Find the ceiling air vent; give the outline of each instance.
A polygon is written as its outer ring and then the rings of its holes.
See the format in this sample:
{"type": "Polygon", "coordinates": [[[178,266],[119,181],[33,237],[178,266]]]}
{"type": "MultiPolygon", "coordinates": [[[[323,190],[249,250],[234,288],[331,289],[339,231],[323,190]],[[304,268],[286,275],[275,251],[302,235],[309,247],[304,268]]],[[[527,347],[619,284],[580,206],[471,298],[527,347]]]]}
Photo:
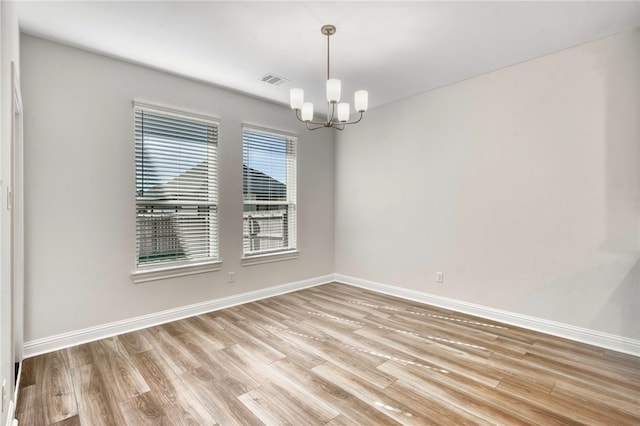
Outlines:
{"type": "Polygon", "coordinates": [[[284,84],[290,81],[290,80],[284,77],[276,75],[277,74],[272,73],[268,73],[258,79],[266,83],[277,86],[284,84]]]}

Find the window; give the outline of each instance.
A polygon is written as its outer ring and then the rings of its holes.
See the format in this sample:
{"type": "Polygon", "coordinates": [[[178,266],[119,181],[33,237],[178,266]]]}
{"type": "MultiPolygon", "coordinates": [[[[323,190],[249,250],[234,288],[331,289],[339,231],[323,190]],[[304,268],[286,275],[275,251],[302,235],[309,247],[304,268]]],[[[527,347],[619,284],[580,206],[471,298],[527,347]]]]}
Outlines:
{"type": "Polygon", "coordinates": [[[134,107],[135,124],[136,178],[136,266],[138,270],[198,265],[218,261],[217,150],[217,139],[218,123],[208,118],[146,106],[136,103],[134,107]]]}
{"type": "Polygon", "coordinates": [[[296,250],[296,138],[248,127],[243,127],[243,253],[245,258],[255,255],[296,250]]]}

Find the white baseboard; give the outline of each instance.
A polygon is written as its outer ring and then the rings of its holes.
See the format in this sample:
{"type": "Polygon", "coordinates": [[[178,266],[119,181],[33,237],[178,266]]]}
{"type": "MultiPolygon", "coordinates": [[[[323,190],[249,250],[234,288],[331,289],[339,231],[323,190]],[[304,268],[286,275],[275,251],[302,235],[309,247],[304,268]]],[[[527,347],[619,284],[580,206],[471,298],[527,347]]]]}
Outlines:
{"type": "Polygon", "coordinates": [[[640,356],[640,340],[632,339],[566,324],[528,316],[492,308],[429,294],[340,274],[334,274],[335,281],[373,291],[428,304],[459,312],[524,328],[604,348],[633,355],[640,356]]]}
{"type": "Polygon", "coordinates": [[[88,328],[25,342],[24,347],[24,357],[28,358],[37,355],[133,331],[197,315],[222,309],[262,299],[287,293],[327,283],[334,281],[334,274],[327,275],[276,286],[190,305],[141,316],[88,328]]]}
{"type": "Polygon", "coordinates": [[[640,357],[640,341],[584,328],[514,313],[403,288],[340,274],[330,274],[322,276],[213,300],[128,319],[26,342],[24,346],[24,354],[25,358],[128,332],[246,303],[335,281],[373,291],[444,308],[463,313],[557,336],[640,357]]]}

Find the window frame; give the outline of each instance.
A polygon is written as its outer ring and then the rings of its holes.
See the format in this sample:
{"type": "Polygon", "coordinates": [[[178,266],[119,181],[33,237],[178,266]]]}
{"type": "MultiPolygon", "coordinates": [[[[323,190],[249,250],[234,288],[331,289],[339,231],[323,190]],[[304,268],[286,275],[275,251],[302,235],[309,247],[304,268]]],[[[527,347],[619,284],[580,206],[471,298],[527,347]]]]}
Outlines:
{"type": "MultiPolygon", "coordinates": [[[[176,277],[217,271],[221,269],[222,263],[220,258],[219,183],[218,179],[219,167],[220,120],[216,117],[182,109],[177,109],[145,102],[133,101],[133,123],[135,159],[137,154],[136,140],[138,136],[136,132],[136,115],[139,110],[170,117],[203,123],[203,124],[215,126],[217,135],[214,146],[215,150],[213,167],[207,169],[207,179],[215,182],[215,186],[212,205],[214,209],[213,226],[214,230],[210,237],[209,244],[213,244],[213,251],[216,257],[189,259],[183,259],[169,262],[146,265],[139,263],[139,237],[137,219],[139,203],[137,195],[135,195],[135,208],[136,212],[134,258],[134,270],[131,274],[134,283],[138,283],[176,277]]],[[[136,170],[135,183],[137,192],[138,179],[136,170]]],[[[175,204],[180,204],[177,200],[175,204]]]]}
{"type": "MultiPolygon", "coordinates": [[[[264,250],[252,253],[245,252],[245,247],[244,238],[245,232],[244,219],[246,201],[244,191],[244,170],[243,173],[243,192],[242,196],[243,214],[243,234],[242,255],[241,262],[242,266],[248,266],[272,262],[296,259],[299,253],[298,248],[298,205],[297,201],[298,195],[298,137],[295,132],[285,131],[256,125],[248,123],[243,123],[241,128],[242,144],[242,163],[244,168],[244,155],[245,147],[244,136],[246,131],[272,136],[285,139],[287,144],[292,144],[293,152],[293,160],[290,169],[285,163],[285,170],[287,174],[287,193],[286,200],[279,204],[287,205],[288,222],[288,226],[293,226],[293,233],[289,228],[287,231],[289,239],[293,234],[294,244],[289,243],[287,248],[276,249],[272,250],[264,250]],[[293,211],[293,223],[289,220],[293,211]],[[288,184],[293,177],[293,185],[288,184]]],[[[252,202],[248,204],[256,205],[261,203],[252,202]]],[[[270,201],[271,205],[276,202],[270,201]]],[[[285,162],[288,161],[285,157],[285,162]]],[[[270,203],[263,203],[266,205],[270,203]]]]}

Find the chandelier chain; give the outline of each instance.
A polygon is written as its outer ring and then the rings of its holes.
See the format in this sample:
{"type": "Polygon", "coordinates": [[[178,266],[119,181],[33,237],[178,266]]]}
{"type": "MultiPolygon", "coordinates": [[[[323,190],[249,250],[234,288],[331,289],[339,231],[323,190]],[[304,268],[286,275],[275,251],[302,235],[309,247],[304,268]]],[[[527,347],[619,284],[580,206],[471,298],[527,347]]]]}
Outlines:
{"type": "Polygon", "coordinates": [[[331,79],[330,78],[330,35],[327,35],[327,80],[331,79]]]}

